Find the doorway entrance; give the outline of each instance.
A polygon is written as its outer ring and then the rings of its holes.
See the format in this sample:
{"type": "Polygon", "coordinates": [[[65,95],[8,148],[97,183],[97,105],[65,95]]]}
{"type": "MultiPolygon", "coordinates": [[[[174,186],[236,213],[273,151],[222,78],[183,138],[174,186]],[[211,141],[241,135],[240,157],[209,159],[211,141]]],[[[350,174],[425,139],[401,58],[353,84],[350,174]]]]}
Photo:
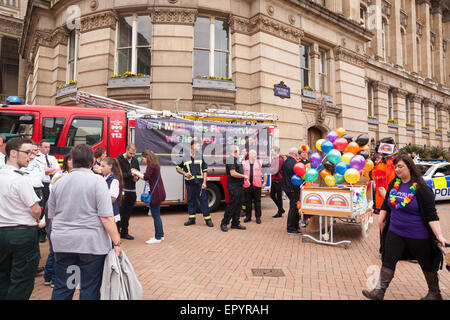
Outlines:
{"type": "Polygon", "coordinates": [[[315,127],[312,127],[308,129],[308,144],[311,149],[311,152],[316,152],[318,151],[316,147],[316,141],[323,138],[323,134],[321,130],[319,128],[315,127]]]}

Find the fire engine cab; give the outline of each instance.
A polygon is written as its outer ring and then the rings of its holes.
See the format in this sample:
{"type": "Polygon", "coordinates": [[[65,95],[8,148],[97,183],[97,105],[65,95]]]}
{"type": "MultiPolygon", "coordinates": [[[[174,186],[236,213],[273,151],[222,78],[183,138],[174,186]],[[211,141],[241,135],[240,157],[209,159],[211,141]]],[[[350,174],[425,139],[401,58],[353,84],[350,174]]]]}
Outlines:
{"type": "MultiPolygon", "coordinates": [[[[8,138],[19,136],[25,136],[36,142],[45,139],[49,141],[51,145],[50,153],[56,157],[61,164],[65,155],[77,144],[88,144],[94,148],[103,147],[107,150],[107,156],[114,157],[125,152],[126,145],[132,143],[138,145],[137,156],[140,161],[139,154],[145,150],[139,150],[139,145],[143,145],[136,136],[137,122],[141,121],[160,120],[168,121],[173,120],[179,123],[190,123],[201,120],[202,123],[222,123],[233,127],[223,127],[228,129],[239,130],[257,125],[267,127],[269,135],[263,157],[266,164],[270,162],[270,151],[273,144],[274,132],[278,115],[265,113],[209,109],[204,112],[186,112],[156,111],[143,107],[79,91],[74,99],[78,103],[86,106],[46,106],[24,105],[4,105],[0,107],[0,133],[8,138]]],[[[161,162],[162,158],[167,155],[156,147],[152,147],[152,151],[158,156],[161,166],[162,179],[166,188],[166,201],[161,205],[187,204],[187,197],[183,177],[176,172],[175,167],[178,163],[161,162]]],[[[224,166],[217,166],[213,165],[208,168],[207,196],[211,212],[215,212],[223,201],[228,202],[227,179],[224,166]]],[[[139,200],[144,187],[144,182],[140,180],[137,184],[137,205],[143,205],[139,200]]],[[[148,130],[144,132],[148,141],[161,140],[161,136],[157,135],[152,136],[153,130],[148,130]]],[[[264,191],[262,196],[267,196],[270,185],[270,178],[264,191]]],[[[158,145],[164,146],[166,141],[159,141],[158,145]]],[[[145,168],[141,163],[141,171],[145,173],[145,168]]],[[[220,157],[227,157],[225,151],[220,157]]]]}

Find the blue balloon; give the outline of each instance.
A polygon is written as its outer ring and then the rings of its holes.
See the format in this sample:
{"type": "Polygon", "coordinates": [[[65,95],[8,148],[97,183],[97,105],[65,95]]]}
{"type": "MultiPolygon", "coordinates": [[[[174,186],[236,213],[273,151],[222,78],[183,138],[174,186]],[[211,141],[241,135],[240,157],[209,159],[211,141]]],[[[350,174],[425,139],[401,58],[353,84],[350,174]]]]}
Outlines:
{"type": "Polygon", "coordinates": [[[327,140],[322,143],[321,148],[324,153],[328,153],[329,152],[333,149],[334,149],[333,143],[327,140]]]}
{"type": "Polygon", "coordinates": [[[350,167],[350,165],[343,161],[339,161],[335,166],[335,171],[339,174],[343,176],[345,173],[350,167]]]}
{"type": "Polygon", "coordinates": [[[295,174],[296,175],[293,175],[291,179],[292,183],[296,186],[301,186],[303,182],[303,179],[299,176],[295,174]]]}

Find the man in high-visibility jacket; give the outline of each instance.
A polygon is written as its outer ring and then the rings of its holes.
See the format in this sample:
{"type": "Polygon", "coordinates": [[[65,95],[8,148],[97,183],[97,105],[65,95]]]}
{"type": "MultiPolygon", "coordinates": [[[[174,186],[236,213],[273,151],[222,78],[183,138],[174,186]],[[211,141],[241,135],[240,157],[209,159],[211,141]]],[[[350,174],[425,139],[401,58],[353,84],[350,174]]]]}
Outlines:
{"type": "Polygon", "coordinates": [[[183,224],[187,226],[195,224],[196,214],[196,200],[199,200],[202,212],[207,226],[209,227],[213,227],[206,194],[207,178],[207,169],[208,167],[201,154],[201,148],[199,143],[193,140],[191,141],[190,156],[185,157],[183,161],[176,167],[177,173],[184,175],[188,200],[188,211],[189,217],[188,221],[183,224]]]}

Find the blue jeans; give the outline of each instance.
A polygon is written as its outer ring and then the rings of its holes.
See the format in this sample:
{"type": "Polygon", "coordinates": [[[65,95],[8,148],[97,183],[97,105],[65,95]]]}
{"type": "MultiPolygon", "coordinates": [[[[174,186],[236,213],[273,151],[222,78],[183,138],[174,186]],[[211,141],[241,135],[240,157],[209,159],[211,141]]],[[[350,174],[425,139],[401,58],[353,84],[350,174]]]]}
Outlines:
{"type": "Polygon", "coordinates": [[[164,236],[162,221],[160,215],[160,205],[158,204],[159,205],[150,206],[151,215],[152,215],[154,221],[155,237],[158,241],[159,240],[164,236]]]}
{"type": "Polygon", "coordinates": [[[74,292],[78,284],[80,289],[80,300],[100,300],[100,290],[102,282],[102,278],[104,265],[105,255],[80,254],[76,253],[55,253],[55,280],[51,300],[72,300],[74,292]]]}
{"type": "Polygon", "coordinates": [[[47,282],[53,282],[54,284],[54,277],[55,279],[54,272],[54,266],[55,264],[54,253],[51,240],[49,238],[49,252],[46,263],[44,271],[44,280],[47,282]]]}

